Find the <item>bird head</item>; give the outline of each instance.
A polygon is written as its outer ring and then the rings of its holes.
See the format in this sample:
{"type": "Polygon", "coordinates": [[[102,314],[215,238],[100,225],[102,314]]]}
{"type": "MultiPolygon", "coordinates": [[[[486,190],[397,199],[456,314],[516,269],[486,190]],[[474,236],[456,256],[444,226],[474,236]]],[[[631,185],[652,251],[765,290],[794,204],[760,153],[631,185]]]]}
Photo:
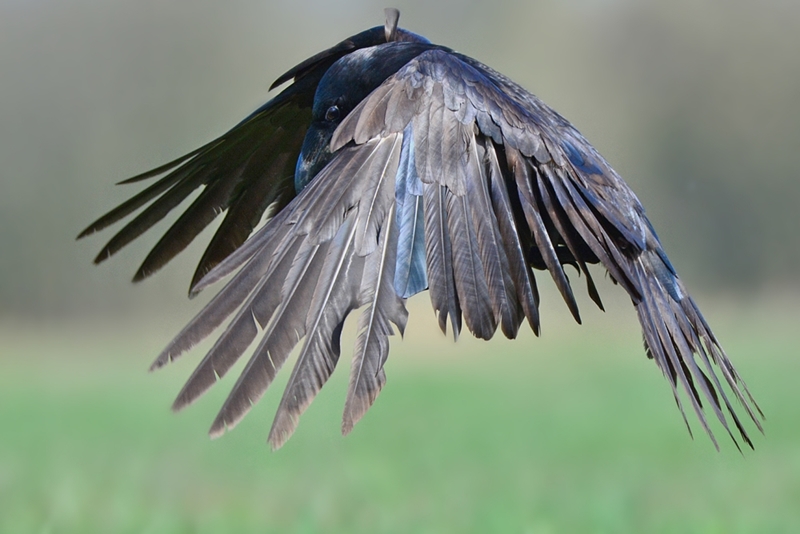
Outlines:
{"type": "Polygon", "coordinates": [[[312,119],[304,140],[295,171],[295,187],[298,194],[332,158],[334,154],[330,148],[331,140],[336,129],[348,114],[375,89],[412,59],[435,46],[425,42],[392,42],[357,50],[341,58],[330,67],[320,81],[315,94],[312,110],[312,119]]]}

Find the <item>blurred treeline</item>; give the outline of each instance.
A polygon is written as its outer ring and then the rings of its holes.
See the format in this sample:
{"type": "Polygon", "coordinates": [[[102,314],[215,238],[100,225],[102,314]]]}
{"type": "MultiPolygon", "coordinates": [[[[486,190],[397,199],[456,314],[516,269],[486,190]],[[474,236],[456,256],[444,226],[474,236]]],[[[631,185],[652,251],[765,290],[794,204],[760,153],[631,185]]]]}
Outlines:
{"type": "MultiPolygon", "coordinates": [[[[74,237],[89,222],[137,190],[137,186],[113,187],[113,183],[174,158],[222,133],[268,97],[266,89],[274,78],[301,60],[351,34],[383,22],[382,2],[247,1],[79,0],[0,0],[0,316],[135,312],[145,303],[172,306],[182,298],[201,248],[193,245],[177,262],[134,291],[126,283],[165,225],[97,269],[90,260],[111,232],[75,244],[74,237]]],[[[594,143],[638,193],[683,277],[695,291],[749,293],[795,282],[800,252],[800,181],[797,176],[800,139],[800,3],[795,0],[619,0],[422,2],[397,0],[403,26],[488,63],[524,85],[566,116],[594,143]]]]}

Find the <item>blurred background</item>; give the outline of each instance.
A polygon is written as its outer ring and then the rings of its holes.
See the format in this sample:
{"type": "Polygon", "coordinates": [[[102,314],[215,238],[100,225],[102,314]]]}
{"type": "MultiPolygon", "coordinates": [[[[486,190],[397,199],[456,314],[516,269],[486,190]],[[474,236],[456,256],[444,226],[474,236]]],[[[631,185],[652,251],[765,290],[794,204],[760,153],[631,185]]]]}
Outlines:
{"type": "Polygon", "coordinates": [[[337,433],[348,373],[337,372],[286,447],[273,455],[264,442],[280,393],[278,383],[234,432],[211,443],[204,434],[236,373],[180,417],[169,414],[170,401],[202,353],[202,348],[153,376],[145,372],[151,360],[205,300],[186,298],[189,278],[212,229],[159,274],[134,288],[128,281],[167,224],[161,225],[98,268],[90,263],[111,232],[74,242],[79,230],[139,189],[114,183],[176,157],[216,137],[267,99],[269,84],[292,65],[348,36],[383,22],[383,2],[233,1],[0,0],[0,532],[754,532],[800,532],[800,407],[798,346],[800,229],[798,154],[800,148],[800,3],[793,0],[681,0],[397,1],[402,26],[487,63],[532,91],[573,122],[636,190],[676,266],[768,417],[766,437],[756,436],[756,451],[740,456],[719,431],[721,454],[701,434],[689,439],[665,382],[643,353],[634,313],[618,287],[601,287],[608,313],[599,313],[583,298],[584,326],[576,327],[556,296],[545,294],[542,340],[526,333],[517,342],[446,339],[436,330],[426,294],[411,301],[412,318],[404,341],[394,340],[387,389],[350,437],[337,433]]]}

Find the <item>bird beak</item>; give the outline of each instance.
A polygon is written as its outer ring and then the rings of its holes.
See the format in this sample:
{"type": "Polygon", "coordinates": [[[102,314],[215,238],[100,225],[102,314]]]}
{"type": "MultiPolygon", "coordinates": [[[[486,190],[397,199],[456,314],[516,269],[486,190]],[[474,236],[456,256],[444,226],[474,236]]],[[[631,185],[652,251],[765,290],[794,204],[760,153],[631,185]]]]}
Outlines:
{"type": "Polygon", "coordinates": [[[295,173],[295,188],[298,193],[303,189],[330,160],[333,155],[330,150],[330,144],[332,132],[327,131],[327,129],[316,127],[312,124],[306,134],[297,163],[295,173]]]}

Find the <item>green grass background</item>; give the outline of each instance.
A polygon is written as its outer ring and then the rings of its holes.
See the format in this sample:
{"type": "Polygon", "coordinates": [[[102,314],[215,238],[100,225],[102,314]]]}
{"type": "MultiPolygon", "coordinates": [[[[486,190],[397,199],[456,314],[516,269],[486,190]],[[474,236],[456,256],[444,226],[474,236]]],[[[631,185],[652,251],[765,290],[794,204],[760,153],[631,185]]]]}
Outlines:
{"type": "Polygon", "coordinates": [[[721,453],[697,429],[694,441],[688,436],[663,378],[643,354],[633,313],[624,302],[611,304],[608,314],[585,311],[586,328],[569,324],[565,312],[545,311],[544,336],[538,340],[526,332],[518,341],[478,342],[465,335],[456,344],[437,333],[427,299],[412,303],[412,319],[405,340],[393,340],[387,385],[374,407],[347,438],[339,434],[352,335],[348,335],[338,371],[302,419],[298,431],[284,448],[274,454],[264,442],[281,392],[273,388],[235,430],[212,442],[204,434],[236,375],[229,376],[195,405],[175,416],[168,405],[200,356],[199,350],[154,375],[145,372],[150,359],[180,325],[179,319],[121,321],[3,322],[0,338],[0,531],[9,533],[292,532],[394,533],[423,532],[615,533],[619,532],[730,533],[800,532],[800,444],[796,308],[773,301],[714,303],[706,313],[767,415],[766,436],[755,433],[756,450],[740,455],[720,431],[721,453]]]}

